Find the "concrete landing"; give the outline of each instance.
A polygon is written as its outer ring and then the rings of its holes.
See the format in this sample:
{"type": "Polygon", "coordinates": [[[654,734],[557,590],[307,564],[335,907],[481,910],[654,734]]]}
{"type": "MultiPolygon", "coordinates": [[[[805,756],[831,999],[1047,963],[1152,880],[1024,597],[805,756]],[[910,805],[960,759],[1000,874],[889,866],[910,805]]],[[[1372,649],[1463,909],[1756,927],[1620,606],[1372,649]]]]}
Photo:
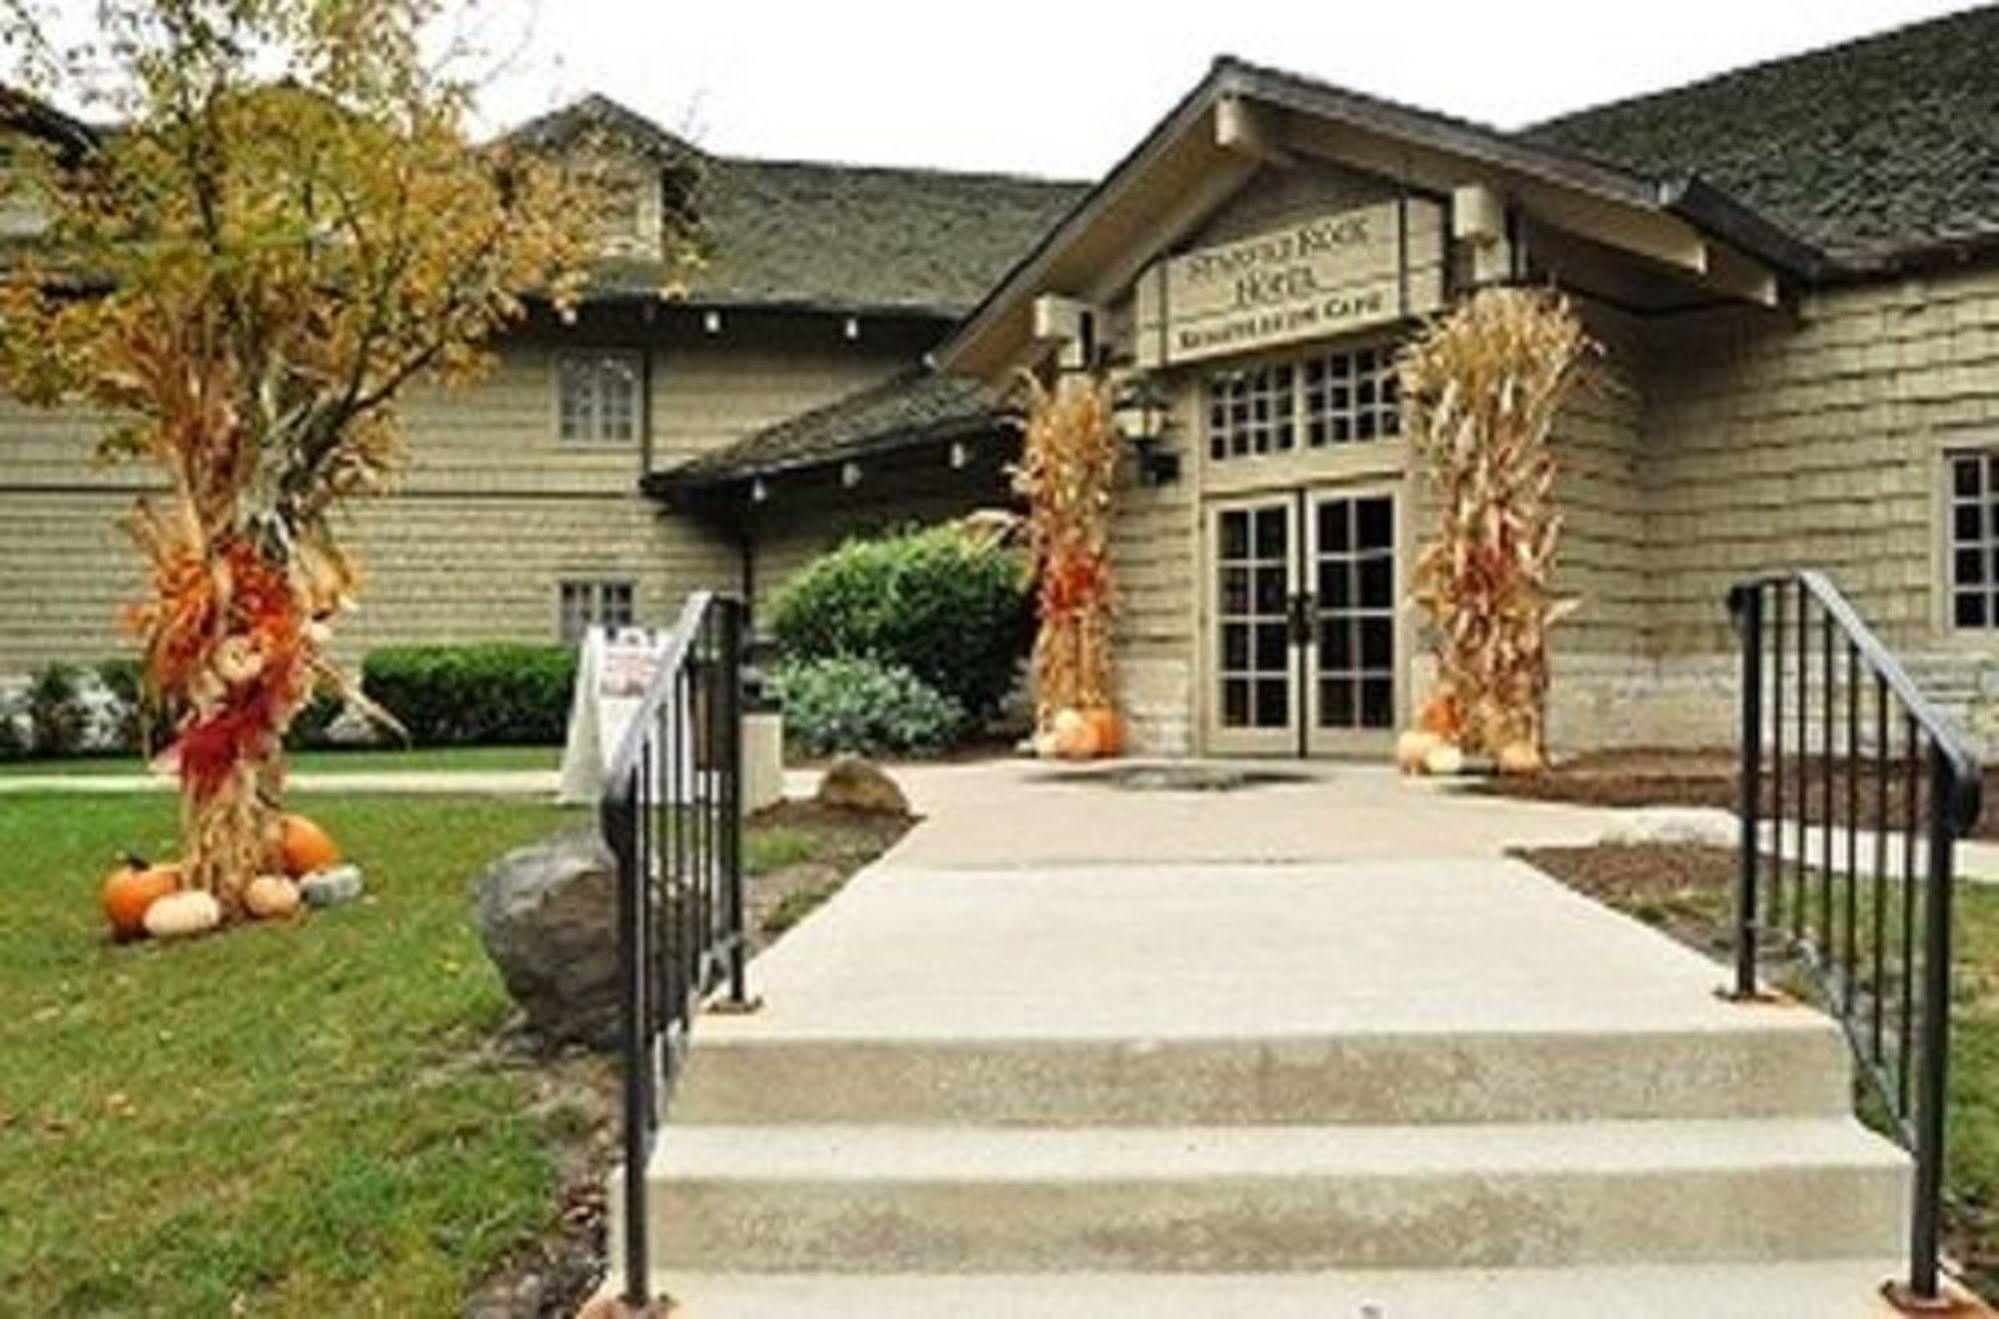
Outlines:
{"type": "Polygon", "coordinates": [[[702,1043],[821,1036],[875,1039],[1197,1039],[1445,1032],[1833,1031],[1830,1023],[1798,1008],[1725,1004],[1712,993],[1727,978],[1716,964],[1513,860],[1457,857],[1279,865],[1160,864],[1042,867],[1022,870],[934,869],[917,862],[929,848],[901,849],[851,882],[838,898],[763,955],[755,965],[766,1008],[757,1014],[704,1019],[702,1043]]]}
{"type": "Polygon", "coordinates": [[[923,825],[752,965],[761,1013],[703,1018],[647,1182],[655,1272],[692,1314],[1424,1316],[1870,1316],[1907,1232],[1908,1160],[1851,1117],[1847,1049],[1832,1022],[1800,1007],[1722,1002],[1725,969],[1502,855],[1510,844],[1593,842],[1602,813],[1427,791],[1372,769],[1313,767],[1305,778],[1230,791],[1137,791],[1037,765],[942,767],[905,779],[923,825]]]}

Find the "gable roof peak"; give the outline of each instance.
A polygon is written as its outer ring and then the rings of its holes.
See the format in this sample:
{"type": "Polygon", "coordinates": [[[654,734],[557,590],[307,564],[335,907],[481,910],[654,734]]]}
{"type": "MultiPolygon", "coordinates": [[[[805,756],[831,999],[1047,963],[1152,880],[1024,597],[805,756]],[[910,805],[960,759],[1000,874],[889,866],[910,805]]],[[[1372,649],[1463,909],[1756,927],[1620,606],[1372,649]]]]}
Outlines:
{"type": "Polygon", "coordinates": [[[663,127],[654,119],[604,93],[592,90],[561,106],[527,120],[505,134],[506,140],[530,146],[546,148],[567,146],[589,132],[610,135],[665,163],[679,164],[706,159],[706,154],[685,138],[663,127]]]}

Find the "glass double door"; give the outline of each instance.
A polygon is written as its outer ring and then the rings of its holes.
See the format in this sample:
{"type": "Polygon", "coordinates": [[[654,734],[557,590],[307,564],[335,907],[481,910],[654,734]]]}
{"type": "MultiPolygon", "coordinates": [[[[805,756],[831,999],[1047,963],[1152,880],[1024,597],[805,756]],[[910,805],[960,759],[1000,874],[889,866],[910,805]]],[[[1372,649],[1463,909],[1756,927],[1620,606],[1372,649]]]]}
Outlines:
{"type": "Polygon", "coordinates": [[[1387,490],[1300,490],[1218,503],[1209,509],[1207,530],[1208,644],[1205,709],[1209,748],[1217,754],[1319,755],[1376,753],[1389,747],[1399,722],[1398,542],[1395,496],[1387,490]]]}

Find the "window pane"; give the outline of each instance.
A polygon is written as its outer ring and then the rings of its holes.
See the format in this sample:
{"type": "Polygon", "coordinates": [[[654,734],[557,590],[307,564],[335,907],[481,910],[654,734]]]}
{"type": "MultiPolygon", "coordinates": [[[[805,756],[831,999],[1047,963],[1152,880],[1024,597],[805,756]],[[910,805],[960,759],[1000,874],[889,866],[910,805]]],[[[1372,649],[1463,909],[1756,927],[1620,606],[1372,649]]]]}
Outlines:
{"type": "Polygon", "coordinates": [[[602,589],[600,603],[600,620],[608,627],[630,627],[634,621],[633,588],[629,582],[605,583],[602,589]]]}
{"type": "Polygon", "coordinates": [[[628,441],[636,437],[638,375],[632,360],[621,356],[609,356],[600,360],[599,373],[601,422],[598,438],[608,441],[628,441]]]}
{"type": "Polygon", "coordinates": [[[572,356],[561,358],[558,369],[559,411],[559,433],[563,440],[586,440],[592,437],[594,429],[594,378],[586,359],[572,356]]]}
{"type": "Polygon", "coordinates": [[[1361,696],[1360,725],[1367,728],[1389,728],[1393,722],[1393,694],[1392,681],[1388,679],[1370,678],[1360,684],[1361,696]]]}
{"type": "Polygon", "coordinates": [[[1220,519],[1221,556],[1228,559],[1241,559],[1247,557],[1249,543],[1248,514],[1242,511],[1229,511],[1221,514],[1220,519]]]}
{"type": "Polygon", "coordinates": [[[1392,544],[1392,522],[1391,501],[1386,498],[1377,497],[1356,500],[1357,548],[1364,549],[1386,548],[1392,544]]]}
{"type": "Polygon", "coordinates": [[[1982,530],[1981,506],[1977,504],[1959,504],[1953,510],[1953,535],[1959,541],[1976,541],[1981,538],[1982,530]]]}
{"type": "Polygon", "coordinates": [[[1256,687],[1256,723],[1259,728],[1282,727],[1289,723],[1289,683],[1283,678],[1258,680],[1256,687]]]}
{"type": "Polygon", "coordinates": [[[1255,579],[1255,612],[1268,615],[1282,614],[1285,610],[1288,591],[1285,568],[1281,565],[1257,568],[1255,579]]]}
{"type": "Polygon", "coordinates": [[[1318,506],[1320,548],[1322,552],[1330,551],[1335,552],[1347,550],[1351,543],[1350,520],[1350,502],[1345,500],[1327,500],[1318,506]]]}
{"type": "Polygon", "coordinates": [[[1221,610],[1224,614],[1239,615],[1249,613],[1249,570],[1245,568],[1232,567],[1223,569],[1221,581],[1221,610]]]}
{"type": "Polygon", "coordinates": [[[1385,608],[1393,605],[1392,558],[1384,556],[1362,560],[1359,565],[1360,589],[1359,605],[1368,608],[1385,608]]]}
{"type": "Polygon", "coordinates": [[[1259,624],[1256,629],[1256,643],[1255,666],[1259,671],[1281,673],[1286,671],[1289,661],[1289,644],[1288,627],[1282,623],[1259,624]]]}
{"type": "Polygon", "coordinates": [[[1355,684],[1349,679],[1328,679],[1320,682],[1320,723],[1322,727],[1346,728],[1354,726],[1356,709],[1355,684]]]}
{"type": "Polygon", "coordinates": [[[1988,627],[1987,597],[1983,591],[1958,593],[1955,598],[1955,623],[1962,627],[1988,627]]]}
{"type": "Polygon", "coordinates": [[[1248,624],[1237,622],[1229,622],[1222,625],[1222,669],[1230,671],[1244,671],[1250,667],[1250,628],[1248,624]]]}
{"type": "Polygon", "coordinates": [[[1246,679],[1228,679],[1223,682],[1223,724],[1228,727],[1243,727],[1249,724],[1250,684],[1246,679]]]}
{"type": "Polygon", "coordinates": [[[1959,584],[1976,584],[1983,581],[1986,555],[1982,550],[1975,548],[1957,550],[1954,556],[1955,566],[1955,582],[1959,584]]]}
{"type": "Polygon", "coordinates": [[[1953,490],[1957,496],[1966,498],[1975,497],[1979,491],[1980,463],[1978,458],[1960,458],[1953,460],[1953,490]]]}
{"type": "Polygon", "coordinates": [[[1361,642],[1360,649],[1360,663],[1363,668],[1374,670],[1390,669],[1393,659],[1393,625],[1391,619],[1384,617],[1368,617],[1360,621],[1361,642]]]}
{"type": "Polygon", "coordinates": [[[1256,552],[1258,557],[1264,559],[1282,559],[1288,552],[1288,527],[1285,509],[1280,508],[1258,510],[1256,517],[1256,552]]]}
{"type": "Polygon", "coordinates": [[[1350,671],[1354,666],[1354,648],[1352,638],[1353,623],[1346,617],[1322,620],[1320,627],[1320,664],[1326,670],[1336,672],[1350,671]]]}

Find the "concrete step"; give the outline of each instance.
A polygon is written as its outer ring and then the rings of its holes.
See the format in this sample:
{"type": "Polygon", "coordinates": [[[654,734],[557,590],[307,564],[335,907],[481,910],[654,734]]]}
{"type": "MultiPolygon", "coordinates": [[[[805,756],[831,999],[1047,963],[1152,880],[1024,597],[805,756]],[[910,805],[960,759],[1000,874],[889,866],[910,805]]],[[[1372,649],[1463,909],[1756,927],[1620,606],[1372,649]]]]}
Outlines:
{"type": "Polygon", "coordinates": [[[1251,1275],[1121,1274],[1043,1274],[859,1277],[848,1275],[679,1275],[665,1280],[689,1319],[846,1319],[1020,1319],[1216,1319],[1226,1315],[1259,1319],[1664,1319],[1899,1319],[1876,1289],[1901,1266],[1895,1260],[1839,1259],[1796,1263],[1407,1272],[1391,1270],[1251,1275]]]}
{"type": "Polygon", "coordinates": [[[1562,1029],[1471,1032],[1417,1031],[1219,1038],[853,1039],[753,1035],[754,1024],[702,1036],[672,1101],[675,1122],[695,1124],[960,1124],[1064,1126],[1393,1124],[1844,1115],[1851,1110],[1849,1050],[1829,1019],[1797,1009],[1757,1006],[1719,1024],[1649,1030],[1562,1029]]]}
{"type": "Polygon", "coordinates": [[[1583,1264],[1763,1261],[1896,1256],[1904,1238],[1908,1184],[1906,1155],[1845,1117],[1738,1121],[1602,1122],[1384,1127],[1036,1128],[921,1126],[668,1126],[648,1176],[656,1267],[719,1273],[951,1273],[1072,1271],[1281,1272],[1355,1268],[1491,1268],[1583,1264]]]}

